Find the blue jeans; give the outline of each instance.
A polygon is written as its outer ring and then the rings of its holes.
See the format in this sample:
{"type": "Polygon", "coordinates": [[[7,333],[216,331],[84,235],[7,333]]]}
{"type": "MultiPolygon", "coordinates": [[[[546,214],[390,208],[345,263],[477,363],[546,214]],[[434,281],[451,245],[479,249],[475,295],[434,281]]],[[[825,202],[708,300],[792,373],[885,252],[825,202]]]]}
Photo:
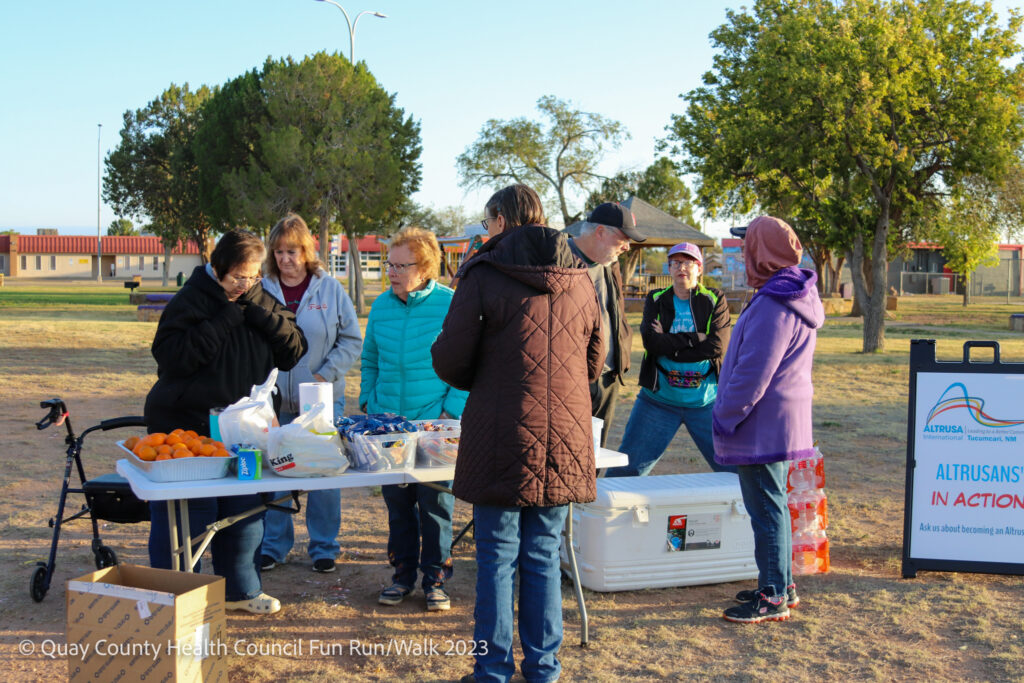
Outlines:
{"type": "Polygon", "coordinates": [[[479,643],[474,672],[477,682],[508,682],[516,670],[512,653],[513,635],[515,574],[519,574],[519,634],[523,652],[521,671],[527,681],[550,682],[558,679],[562,667],[557,656],[562,640],[562,605],[559,549],[561,531],[564,525],[569,506],[543,507],[502,507],[474,505],[477,572],[474,639],[479,643]]]}
{"type": "Polygon", "coordinates": [[[755,560],[759,571],[758,588],[769,597],[785,596],[787,586],[793,583],[791,522],[788,507],[787,483],[788,463],[784,462],[756,465],[742,465],[738,467],[739,482],[745,506],[750,518],[754,536],[755,560]]]}
{"type": "MultiPolygon", "coordinates": [[[[262,592],[260,573],[260,543],[263,536],[263,511],[216,532],[210,546],[212,554],[214,573],[225,578],[226,601],[244,601],[257,596],[262,592]]],[[[195,536],[206,530],[207,526],[217,520],[237,514],[262,504],[262,497],[258,494],[188,500],[190,532],[195,536]]],[[[171,569],[170,542],[166,501],[151,501],[150,505],[151,519],[149,542],[150,563],[153,568],[171,569]]],[[[197,565],[195,571],[200,572],[201,565],[197,565]]],[[[185,542],[179,537],[179,545],[185,542]]]]}
{"type": "MultiPolygon", "coordinates": [[[[387,548],[389,563],[394,569],[393,582],[409,587],[416,586],[417,566],[423,574],[422,586],[425,591],[434,586],[442,586],[453,574],[453,564],[451,556],[453,500],[452,495],[421,484],[403,485],[387,485],[382,487],[382,494],[388,509],[389,532],[387,548]]],[[[451,481],[436,483],[450,489],[451,481]]]]}
{"type": "MultiPolygon", "coordinates": [[[[340,545],[338,541],[341,519],[340,507],[341,501],[340,489],[311,490],[307,495],[305,509],[305,516],[309,540],[307,548],[310,558],[315,561],[319,559],[336,559],[340,553],[340,545]]],[[[283,563],[294,544],[294,530],[293,515],[282,511],[268,510],[266,514],[265,527],[261,554],[269,556],[279,563],[283,563]]],[[[279,418],[280,424],[289,424],[298,415],[282,410],[279,418]]],[[[334,403],[334,416],[339,417],[344,414],[344,399],[334,403]]]]}
{"type": "Polygon", "coordinates": [[[629,459],[628,465],[609,469],[605,473],[604,477],[646,476],[656,464],[670,444],[681,424],[685,424],[687,431],[711,469],[716,472],[736,472],[736,467],[715,463],[712,430],[712,415],[713,403],[697,408],[674,407],[654,401],[641,392],[637,396],[627,423],[619,451],[627,454],[629,459]]]}

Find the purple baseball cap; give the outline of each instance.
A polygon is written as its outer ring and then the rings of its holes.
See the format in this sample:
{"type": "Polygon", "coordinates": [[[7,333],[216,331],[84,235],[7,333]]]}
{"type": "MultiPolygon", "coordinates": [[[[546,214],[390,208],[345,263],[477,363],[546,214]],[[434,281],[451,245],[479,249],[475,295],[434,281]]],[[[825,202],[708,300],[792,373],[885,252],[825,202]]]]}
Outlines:
{"type": "Polygon", "coordinates": [[[683,242],[671,247],[668,252],[668,258],[671,260],[672,255],[681,254],[691,257],[700,264],[703,265],[703,258],[700,250],[695,244],[683,242]]]}

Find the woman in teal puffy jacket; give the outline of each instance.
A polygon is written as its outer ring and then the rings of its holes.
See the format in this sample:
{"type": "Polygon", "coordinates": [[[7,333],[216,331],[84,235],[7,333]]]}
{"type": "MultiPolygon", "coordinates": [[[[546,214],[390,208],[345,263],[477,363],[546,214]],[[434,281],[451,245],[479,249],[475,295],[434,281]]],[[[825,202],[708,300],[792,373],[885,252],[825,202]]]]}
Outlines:
{"type": "MultiPolygon", "coordinates": [[[[373,302],[368,320],[362,354],[359,406],[367,413],[392,412],[412,420],[449,418],[460,419],[467,397],[466,392],[454,389],[439,379],[433,369],[430,348],[440,331],[453,295],[453,290],[438,283],[441,252],[434,234],[421,228],[405,228],[392,239],[386,266],[392,287],[373,302]]],[[[393,486],[382,487],[389,514],[388,559],[394,570],[392,585],[380,592],[379,603],[387,605],[397,605],[414,589],[419,566],[428,611],[450,609],[450,600],[443,586],[452,573],[451,553],[453,496],[424,485],[393,486]]],[[[439,483],[449,489],[450,483],[439,483]]]]}

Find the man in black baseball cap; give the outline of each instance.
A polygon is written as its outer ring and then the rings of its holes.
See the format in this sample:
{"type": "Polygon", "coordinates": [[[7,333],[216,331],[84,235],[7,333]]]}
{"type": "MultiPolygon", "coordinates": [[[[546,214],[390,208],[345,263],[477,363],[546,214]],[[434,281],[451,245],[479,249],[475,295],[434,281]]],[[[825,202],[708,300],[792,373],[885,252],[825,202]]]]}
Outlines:
{"type": "Polygon", "coordinates": [[[748,226],[742,226],[738,227],[733,227],[729,229],[730,233],[735,237],[742,239],[744,239],[748,226]]]}
{"type": "Polygon", "coordinates": [[[632,330],[625,317],[621,271],[618,264],[618,256],[628,250],[632,242],[643,242],[647,238],[637,229],[635,218],[631,211],[620,204],[608,202],[600,205],[592,210],[577,236],[570,238],[569,242],[574,254],[586,264],[591,278],[594,283],[602,313],[602,336],[605,343],[606,355],[602,375],[591,385],[592,415],[605,420],[601,443],[603,447],[613,419],[619,384],[624,384],[623,375],[629,370],[632,330]]]}

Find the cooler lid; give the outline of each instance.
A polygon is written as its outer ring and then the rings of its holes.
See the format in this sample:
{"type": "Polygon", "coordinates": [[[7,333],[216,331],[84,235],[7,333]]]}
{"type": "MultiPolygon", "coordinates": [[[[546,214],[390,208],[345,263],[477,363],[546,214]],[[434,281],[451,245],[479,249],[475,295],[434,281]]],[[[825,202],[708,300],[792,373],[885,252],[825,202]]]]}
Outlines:
{"type": "Polygon", "coordinates": [[[725,472],[721,473],[704,473],[665,475],[637,477],[597,478],[597,493],[594,505],[610,508],[628,508],[640,505],[655,505],[689,503],[697,504],[730,501],[741,497],[737,474],[725,472]]]}

